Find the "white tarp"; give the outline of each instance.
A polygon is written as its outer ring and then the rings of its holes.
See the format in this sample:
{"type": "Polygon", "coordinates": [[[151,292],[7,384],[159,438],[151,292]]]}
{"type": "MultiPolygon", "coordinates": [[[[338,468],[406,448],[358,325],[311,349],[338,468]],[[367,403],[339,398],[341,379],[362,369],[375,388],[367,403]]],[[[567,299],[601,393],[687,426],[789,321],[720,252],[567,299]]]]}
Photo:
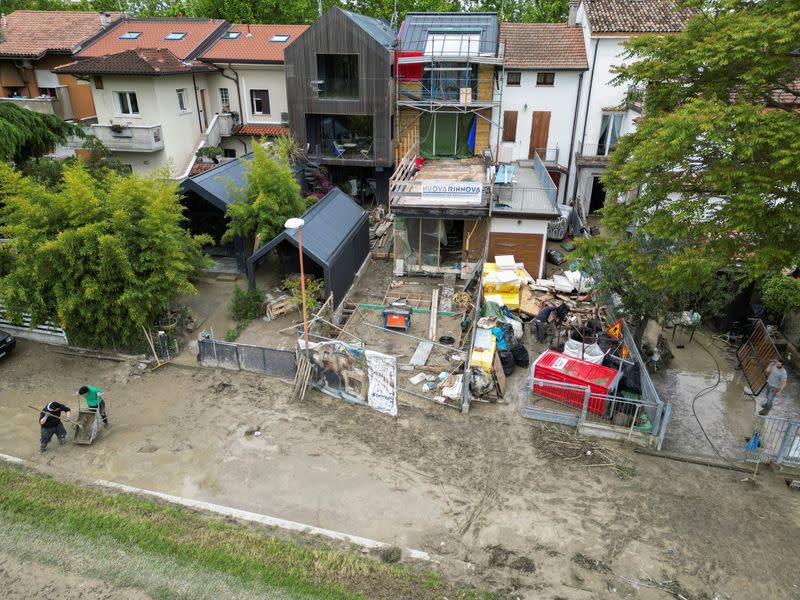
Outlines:
{"type": "Polygon", "coordinates": [[[604,353],[598,344],[585,345],[576,340],[568,339],[565,343],[563,354],[573,357],[578,358],[591,363],[600,365],[603,361],[604,353]]]}
{"type": "Polygon", "coordinates": [[[393,416],[397,415],[396,377],[397,373],[395,357],[372,351],[366,349],[365,353],[366,357],[368,381],[368,390],[367,403],[371,408],[393,416]]]}

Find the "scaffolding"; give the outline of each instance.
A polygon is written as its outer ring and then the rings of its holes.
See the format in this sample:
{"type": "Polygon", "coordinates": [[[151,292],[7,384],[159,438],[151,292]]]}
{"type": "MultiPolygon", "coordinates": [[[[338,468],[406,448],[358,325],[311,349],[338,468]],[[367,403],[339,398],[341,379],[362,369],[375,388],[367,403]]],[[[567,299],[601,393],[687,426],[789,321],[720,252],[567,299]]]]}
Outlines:
{"type": "MultiPolygon", "coordinates": [[[[494,125],[497,139],[492,153],[496,162],[502,128],[500,107],[502,102],[504,71],[504,45],[497,40],[487,39],[480,28],[462,27],[440,27],[441,21],[428,25],[416,18],[413,36],[404,36],[401,28],[396,51],[395,88],[396,100],[395,128],[397,141],[396,156],[405,156],[411,149],[402,144],[410,130],[417,130],[422,116],[440,113],[454,113],[458,115],[471,115],[488,123],[490,136],[494,125]],[[493,66],[491,78],[481,77],[482,65],[493,66]],[[409,120],[403,120],[403,109],[417,113],[409,120]]],[[[420,140],[426,137],[421,133],[415,140],[418,153],[420,140]]],[[[488,145],[491,149],[493,145],[490,138],[488,145]]],[[[439,15],[431,15],[434,20],[439,15]]]]}

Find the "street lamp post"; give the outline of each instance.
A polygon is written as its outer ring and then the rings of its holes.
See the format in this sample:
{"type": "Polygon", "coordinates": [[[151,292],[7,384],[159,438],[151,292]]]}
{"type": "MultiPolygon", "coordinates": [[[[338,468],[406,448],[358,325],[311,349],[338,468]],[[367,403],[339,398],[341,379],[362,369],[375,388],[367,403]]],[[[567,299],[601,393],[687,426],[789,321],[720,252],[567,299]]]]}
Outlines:
{"type": "Polygon", "coordinates": [[[306,307],[306,298],[303,255],[302,236],[301,230],[305,223],[303,219],[299,218],[290,218],[285,223],[285,228],[293,230],[297,230],[301,280],[301,291],[305,348],[307,355],[309,348],[309,342],[308,325],[306,307]]]}

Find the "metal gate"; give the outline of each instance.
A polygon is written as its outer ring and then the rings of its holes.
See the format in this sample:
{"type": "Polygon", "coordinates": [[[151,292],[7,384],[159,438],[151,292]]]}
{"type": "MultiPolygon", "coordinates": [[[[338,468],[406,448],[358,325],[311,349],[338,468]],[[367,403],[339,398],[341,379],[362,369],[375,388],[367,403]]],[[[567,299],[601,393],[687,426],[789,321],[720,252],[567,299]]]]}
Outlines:
{"type": "Polygon", "coordinates": [[[760,462],[774,462],[778,464],[792,465],[800,467],[800,420],[787,419],[776,417],[764,417],[758,416],[754,430],[749,436],[745,445],[745,451],[747,459],[760,462]]]}
{"type": "Polygon", "coordinates": [[[781,358],[762,321],[756,320],[751,334],[738,349],[736,354],[744,376],[754,396],[758,395],[766,384],[767,380],[766,370],[771,362],[781,358]]]}

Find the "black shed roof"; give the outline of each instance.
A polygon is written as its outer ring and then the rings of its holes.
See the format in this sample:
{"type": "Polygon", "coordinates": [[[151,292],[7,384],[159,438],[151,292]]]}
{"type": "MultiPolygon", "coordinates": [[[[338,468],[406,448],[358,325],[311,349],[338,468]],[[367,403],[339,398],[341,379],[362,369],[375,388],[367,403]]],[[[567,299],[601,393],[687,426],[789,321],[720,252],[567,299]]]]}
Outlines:
{"type": "MultiPolygon", "coordinates": [[[[302,217],[305,222],[302,231],[304,255],[311,259],[326,271],[326,296],[332,288],[347,289],[352,281],[356,271],[368,254],[368,236],[369,220],[366,211],[355,203],[350,197],[338,188],[334,188],[308,210],[302,217]],[[338,263],[343,251],[352,251],[354,246],[362,246],[354,239],[366,236],[366,248],[356,253],[348,264],[343,265],[343,274],[329,272],[338,263]]],[[[298,248],[297,230],[285,230],[256,250],[252,256],[247,259],[247,268],[248,278],[251,286],[255,286],[255,268],[270,252],[283,242],[287,242],[298,248]]],[[[341,294],[335,298],[337,305],[342,299],[341,294]]]]}
{"type": "Polygon", "coordinates": [[[194,192],[220,210],[225,212],[227,208],[235,199],[231,197],[229,186],[230,181],[237,187],[242,187],[247,183],[246,161],[250,160],[254,154],[250,153],[234,160],[220,164],[214,168],[196,175],[187,178],[181,183],[181,187],[184,192],[194,192]]]}

